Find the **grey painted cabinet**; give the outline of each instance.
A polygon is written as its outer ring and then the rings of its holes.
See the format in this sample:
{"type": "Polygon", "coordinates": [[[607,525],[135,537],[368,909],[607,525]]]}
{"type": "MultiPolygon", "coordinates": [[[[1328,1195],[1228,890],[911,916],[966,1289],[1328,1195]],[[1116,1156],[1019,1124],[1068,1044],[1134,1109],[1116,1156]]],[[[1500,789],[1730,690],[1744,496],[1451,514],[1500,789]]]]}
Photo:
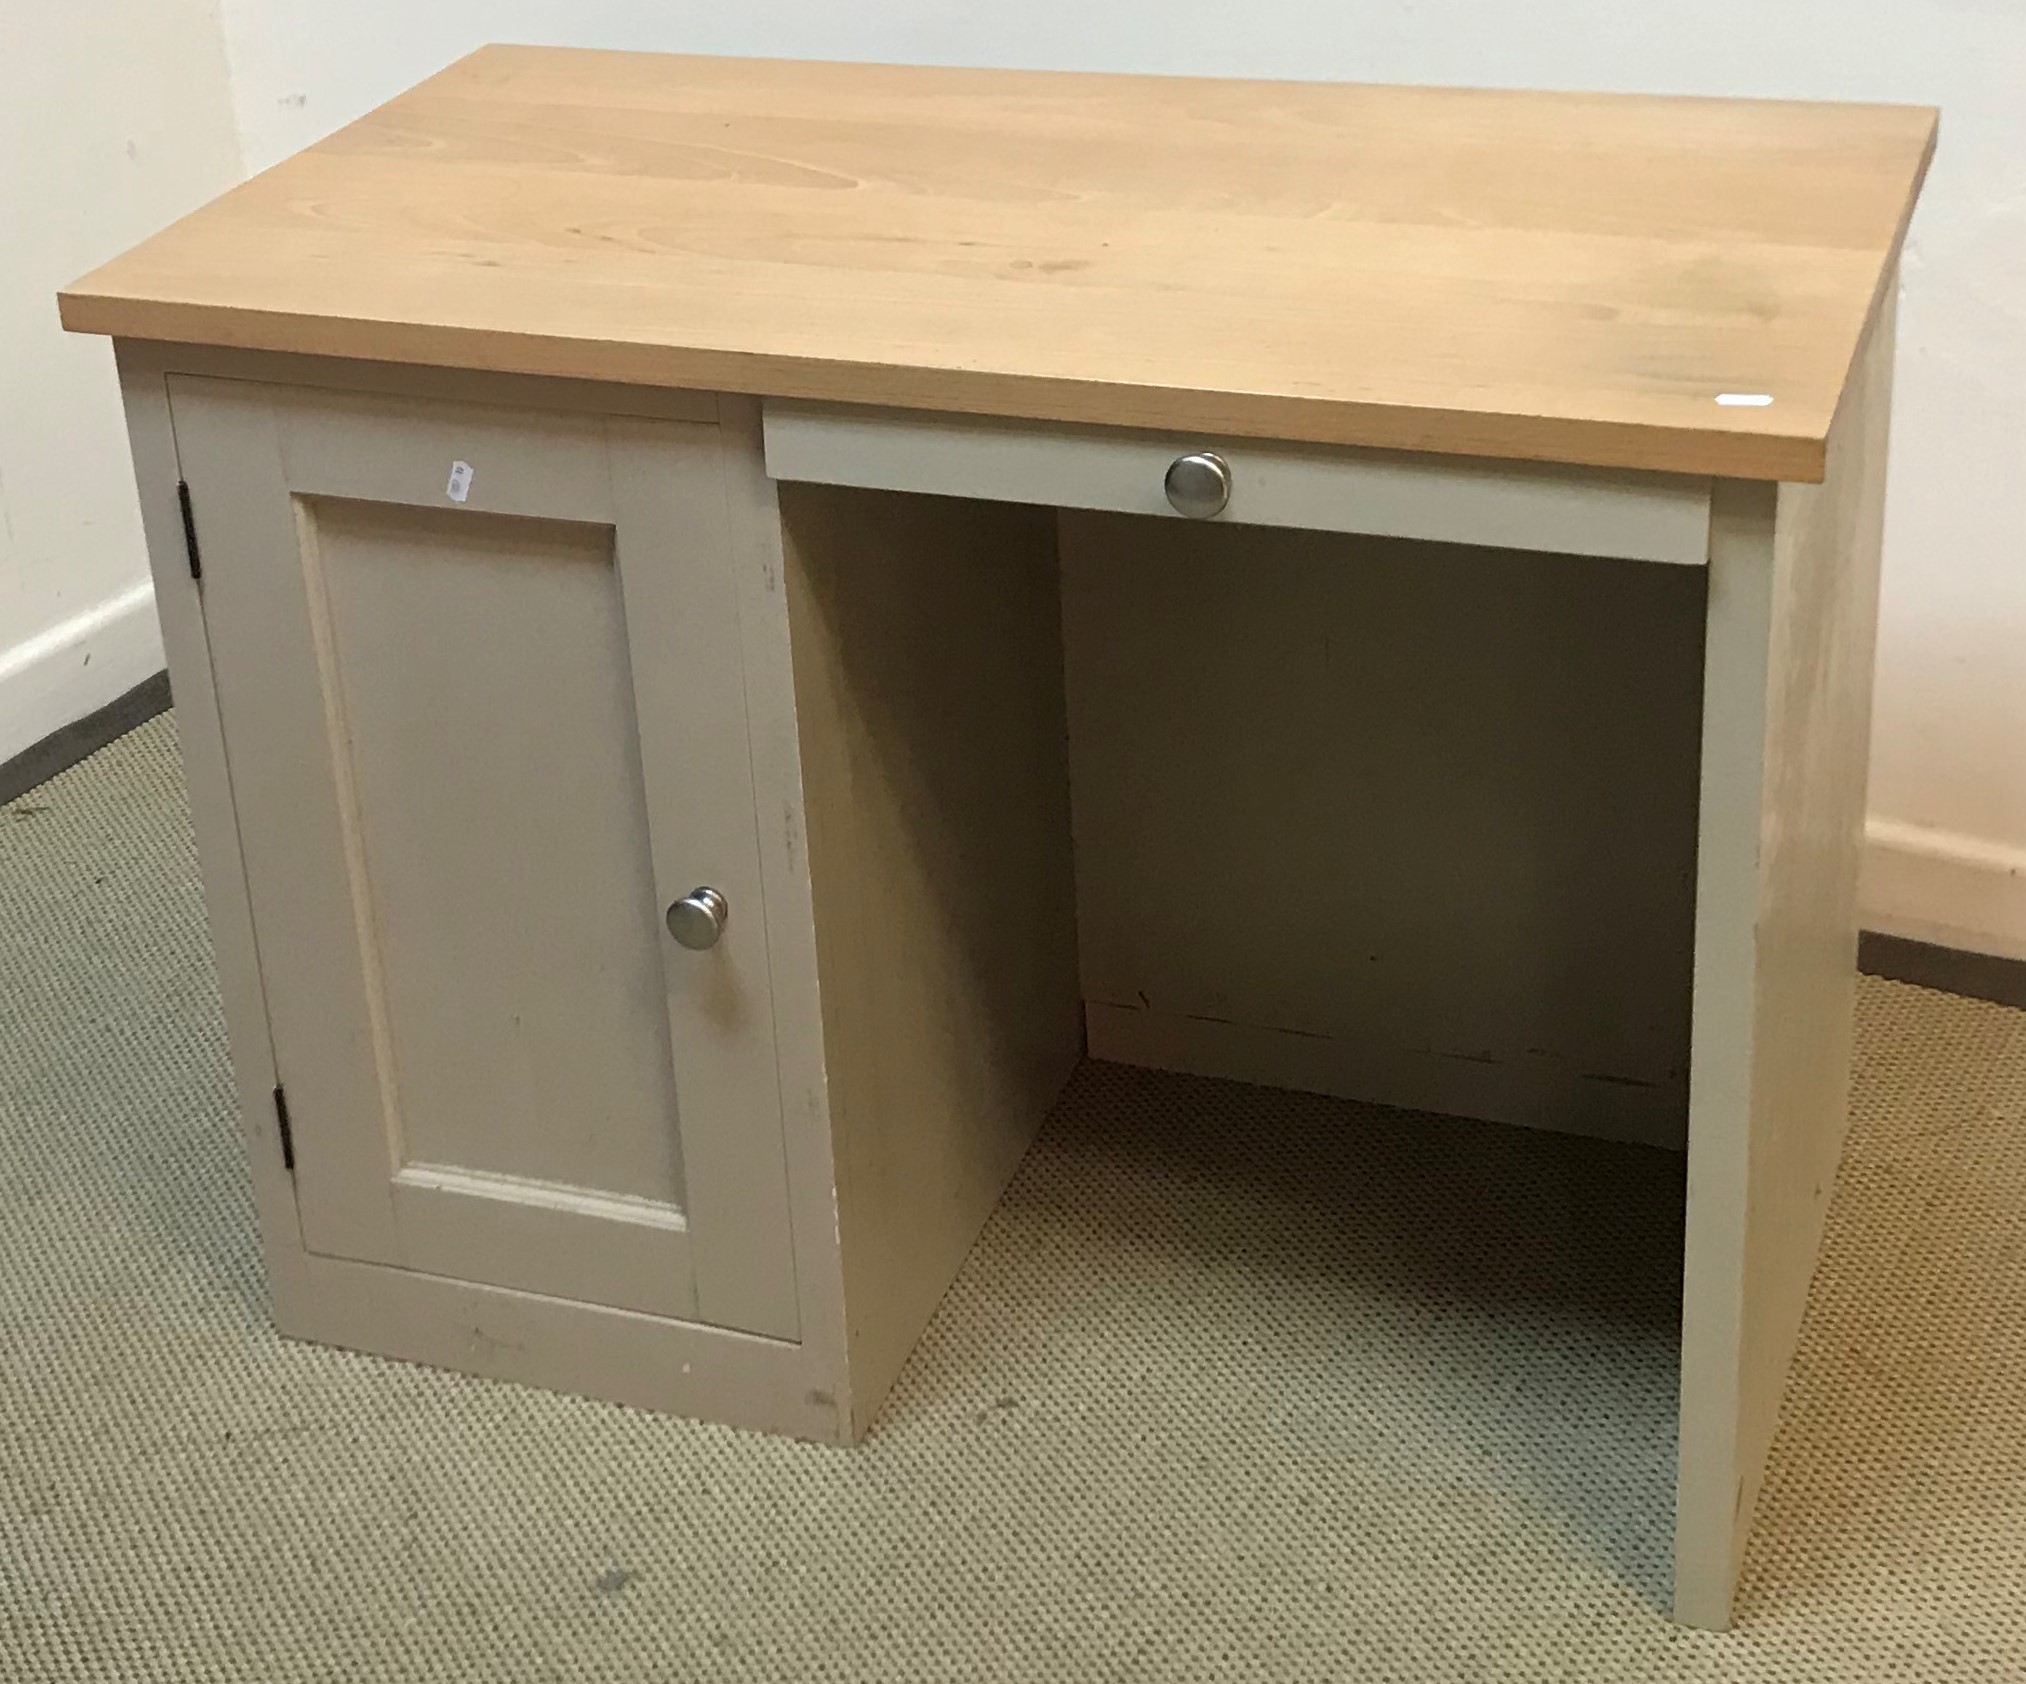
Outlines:
{"type": "Polygon", "coordinates": [[[313,1340],[836,1442],[864,1433],[1059,1091],[1082,1055],[1687,1144],[1676,1581],[1683,1618],[1723,1624],[1803,1305],[1847,1111],[1850,970],[1892,337],[1889,311],[1870,333],[1822,487],[1716,481],[1646,493],[1482,464],[1444,472],[1307,456],[1273,521],[1192,525],[1136,508],[1138,446],[1045,425],[768,409],[750,397],[173,345],[122,344],[120,364],[278,1327],[313,1340]],[[1511,500],[1516,545],[1455,547],[1458,477],[1511,500]],[[678,944],[667,911],[706,885],[730,908],[714,946],[678,944]],[[1392,486],[1386,531],[1361,534],[1335,515],[1392,486]],[[177,483],[187,483],[203,576],[189,573],[177,483]],[[1247,886],[1242,905],[1202,907],[1200,884],[1247,886]],[[1568,531],[1601,498],[1594,559],[1568,531]],[[269,1101],[286,1094],[293,1163],[269,1101]]]}
{"type": "Polygon", "coordinates": [[[172,375],[168,405],[202,551],[202,600],[274,1060],[289,1118],[303,1247],[310,1254],[791,1339],[798,1330],[773,1012],[720,430],[708,423],[557,413],[172,375]],[[731,909],[716,946],[696,952],[671,939],[664,909],[707,884],[731,909]]]}

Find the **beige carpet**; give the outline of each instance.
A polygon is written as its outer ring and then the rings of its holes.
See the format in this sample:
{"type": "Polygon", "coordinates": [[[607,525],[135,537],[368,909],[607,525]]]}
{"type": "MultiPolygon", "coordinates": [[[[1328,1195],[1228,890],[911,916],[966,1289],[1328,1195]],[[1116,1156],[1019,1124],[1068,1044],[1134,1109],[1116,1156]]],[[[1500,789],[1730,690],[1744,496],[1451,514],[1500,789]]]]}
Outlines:
{"type": "Polygon", "coordinates": [[[1094,1066],[1079,1077],[943,1308],[869,1444],[830,1452],[278,1341],[269,1331],[175,750],[163,719],[0,814],[0,1680],[1240,1680],[2026,1680],[2026,1015],[1877,981],[1863,984],[1858,1118],[1732,1635],[1686,1634],[1663,1619],[1671,1481],[1678,1165],[1660,1154],[1094,1066]]]}

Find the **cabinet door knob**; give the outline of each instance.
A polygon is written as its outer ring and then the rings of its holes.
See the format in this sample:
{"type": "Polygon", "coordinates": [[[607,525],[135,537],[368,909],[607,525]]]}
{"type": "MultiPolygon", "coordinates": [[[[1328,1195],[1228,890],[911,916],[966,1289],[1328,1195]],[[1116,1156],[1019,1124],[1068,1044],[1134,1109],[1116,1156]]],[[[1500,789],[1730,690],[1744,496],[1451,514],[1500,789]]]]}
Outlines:
{"type": "Polygon", "coordinates": [[[1220,456],[1209,451],[1179,456],[1167,470],[1164,485],[1168,500],[1177,513],[1189,518],[1204,519],[1218,515],[1227,505],[1231,489],[1231,474],[1228,466],[1220,456]]]}
{"type": "Polygon", "coordinates": [[[709,886],[701,886],[669,906],[665,921],[671,935],[683,948],[700,951],[711,948],[719,941],[728,919],[729,903],[719,891],[709,886]]]}

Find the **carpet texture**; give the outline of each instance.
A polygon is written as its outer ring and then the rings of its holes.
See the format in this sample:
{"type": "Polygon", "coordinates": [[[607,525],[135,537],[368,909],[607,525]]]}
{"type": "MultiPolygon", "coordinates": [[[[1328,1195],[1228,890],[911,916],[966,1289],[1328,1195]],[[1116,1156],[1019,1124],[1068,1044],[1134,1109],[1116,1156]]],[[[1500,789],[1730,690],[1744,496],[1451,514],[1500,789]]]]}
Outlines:
{"type": "Polygon", "coordinates": [[[1081,1072],[952,1290],[867,1445],[827,1451],[280,1341],[270,1331],[170,717],[161,718],[0,813],[0,1680],[51,1680],[1092,1680],[2026,1681],[2026,1014],[1869,979],[1862,986],[1856,1121],[1731,1635],[1689,1634],[1666,1622],[1681,1171],[1665,1154],[1094,1065],[1081,1072]]]}

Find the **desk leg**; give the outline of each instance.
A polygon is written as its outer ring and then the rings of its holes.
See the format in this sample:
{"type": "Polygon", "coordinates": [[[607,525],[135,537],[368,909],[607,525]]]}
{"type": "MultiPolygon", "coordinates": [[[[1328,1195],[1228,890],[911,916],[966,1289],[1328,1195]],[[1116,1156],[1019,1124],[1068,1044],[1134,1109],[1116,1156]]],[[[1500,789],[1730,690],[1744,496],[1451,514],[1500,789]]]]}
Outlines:
{"type": "Polygon", "coordinates": [[[1855,897],[1865,800],[1892,339],[1890,289],[1831,442],[1827,479],[1819,486],[1720,481],[1715,490],[1708,578],[1693,995],[1675,1570],[1675,1616],[1689,1626],[1725,1627],[1800,1324],[1845,1132],[1854,993],[1855,897]]]}

